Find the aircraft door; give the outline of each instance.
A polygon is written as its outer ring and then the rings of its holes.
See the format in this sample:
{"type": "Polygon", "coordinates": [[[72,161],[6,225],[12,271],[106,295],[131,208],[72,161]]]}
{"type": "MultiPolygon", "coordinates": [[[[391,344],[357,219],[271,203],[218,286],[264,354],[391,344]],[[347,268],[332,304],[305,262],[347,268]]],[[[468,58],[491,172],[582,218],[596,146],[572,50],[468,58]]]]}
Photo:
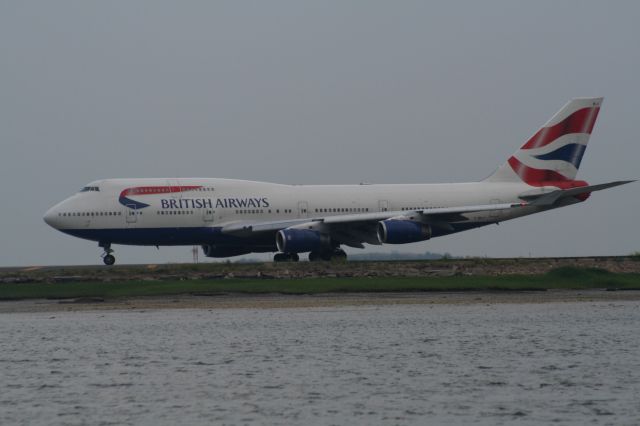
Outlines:
{"type": "MultiPolygon", "coordinates": [[[[491,210],[489,213],[489,219],[492,220],[496,220],[500,218],[500,211],[498,210],[491,210]]],[[[499,199],[491,199],[490,202],[490,204],[500,204],[503,202],[499,199]]]]}
{"type": "Polygon", "coordinates": [[[298,218],[304,218],[308,217],[308,203],[305,201],[299,201],[298,204],[298,218]]]}
{"type": "Polygon", "coordinates": [[[176,179],[168,179],[167,181],[167,185],[172,188],[171,189],[170,196],[175,199],[179,199],[182,198],[182,192],[178,189],[180,188],[180,184],[178,180],[176,179]]]}
{"type": "Polygon", "coordinates": [[[213,222],[215,213],[211,208],[205,207],[203,210],[203,220],[205,223],[209,223],[213,222]]]}
{"type": "Polygon", "coordinates": [[[124,213],[125,213],[125,220],[128,227],[132,227],[133,226],[137,223],[138,213],[136,206],[132,204],[128,204],[126,209],[124,213]]]}
{"type": "Polygon", "coordinates": [[[388,211],[389,207],[389,204],[387,200],[379,200],[379,210],[380,212],[384,212],[388,211]]]}

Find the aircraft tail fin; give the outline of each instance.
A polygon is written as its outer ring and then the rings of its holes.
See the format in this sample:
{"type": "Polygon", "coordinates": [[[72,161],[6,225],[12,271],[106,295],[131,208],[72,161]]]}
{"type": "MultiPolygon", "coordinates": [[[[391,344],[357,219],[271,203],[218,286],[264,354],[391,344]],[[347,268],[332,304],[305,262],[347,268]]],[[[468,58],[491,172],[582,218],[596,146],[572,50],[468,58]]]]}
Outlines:
{"type": "Polygon", "coordinates": [[[495,182],[523,182],[535,187],[546,186],[573,186],[567,184],[574,181],[604,98],[577,98],[570,101],[563,107],[533,135],[530,139],[490,176],[484,181],[495,182]]]}

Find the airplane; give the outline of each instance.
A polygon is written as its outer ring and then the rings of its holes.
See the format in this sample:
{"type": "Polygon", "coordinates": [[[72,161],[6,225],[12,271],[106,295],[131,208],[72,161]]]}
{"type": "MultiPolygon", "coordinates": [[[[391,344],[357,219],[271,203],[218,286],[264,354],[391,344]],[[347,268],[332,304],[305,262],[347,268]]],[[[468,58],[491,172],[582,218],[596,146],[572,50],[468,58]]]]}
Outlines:
{"type": "Polygon", "coordinates": [[[155,246],[200,245],[207,257],[222,258],[257,252],[275,252],[274,262],[299,261],[301,253],[308,253],[309,261],[345,260],[347,255],[341,246],[364,248],[364,244],[402,244],[422,241],[585,201],[593,192],[633,182],[628,180],[592,185],[575,178],[604,98],[576,98],[566,104],[491,175],[480,182],[428,184],[290,185],[241,180],[206,178],[105,179],[92,182],[45,213],[44,221],[55,229],[72,236],[94,241],[103,249],[102,258],[105,265],[114,265],[112,244],[155,246]]]}

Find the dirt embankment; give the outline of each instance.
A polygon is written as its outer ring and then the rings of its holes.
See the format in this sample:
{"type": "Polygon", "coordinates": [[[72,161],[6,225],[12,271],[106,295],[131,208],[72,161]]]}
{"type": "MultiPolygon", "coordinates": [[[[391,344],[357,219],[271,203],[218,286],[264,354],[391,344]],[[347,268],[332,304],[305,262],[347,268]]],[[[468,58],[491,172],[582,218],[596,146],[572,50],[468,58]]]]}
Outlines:
{"type": "Polygon", "coordinates": [[[36,299],[6,302],[0,303],[0,314],[15,313],[102,311],[134,310],[141,311],[163,309],[261,309],[320,308],[359,307],[391,305],[475,305],[562,303],[591,302],[640,302],[640,291],[612,292],[594,289],[577,291],[566,290],[542,292],[464,292],[448,293],[444,292],[396,293],[349,293],[314,295],[281,295],[277,294],[257,295],[244,295],[234,294],[214,296],[181,295],[154,297],[120,298],[96,302],[79,299],[67,300],[52,300],[36,299]]]}
{"type": "Polygon", "coordinates": [[[6,268],[0,269],[0,283],[99,281],[106,282],[128,280],[176,280],[241,278],[252,279],[271,279],[341,277],[419,277],[465,275],[489,276],[510,275],[534,275],[543,274],[559,267],[597,268],[616,273],[640,273],[640,260],[636,257],[583,257],[579,258],[524,258],[494,259],[482,258],[427,261],[347,262],[254,263],[250,264],[234,263],[177,264],[155,265],[120,265],[109,267],[101,266],[38,267],[6,268]]]}

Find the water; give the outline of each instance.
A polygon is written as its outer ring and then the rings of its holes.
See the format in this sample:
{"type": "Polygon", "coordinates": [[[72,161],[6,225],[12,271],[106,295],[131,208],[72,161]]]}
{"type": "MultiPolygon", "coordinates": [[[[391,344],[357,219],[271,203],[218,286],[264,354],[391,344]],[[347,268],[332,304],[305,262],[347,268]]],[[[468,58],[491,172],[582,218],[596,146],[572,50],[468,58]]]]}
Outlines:
{"type": "Polygon", "coordinates": [[[640,302],[585,302],[577,303],[466,305],[418,305],[304,309],[152,310],[144,312],[67,312],[0,315],[0,424],[134,424],[139,425],[190,424],[489,424],[640,424],[640,302]]]}

